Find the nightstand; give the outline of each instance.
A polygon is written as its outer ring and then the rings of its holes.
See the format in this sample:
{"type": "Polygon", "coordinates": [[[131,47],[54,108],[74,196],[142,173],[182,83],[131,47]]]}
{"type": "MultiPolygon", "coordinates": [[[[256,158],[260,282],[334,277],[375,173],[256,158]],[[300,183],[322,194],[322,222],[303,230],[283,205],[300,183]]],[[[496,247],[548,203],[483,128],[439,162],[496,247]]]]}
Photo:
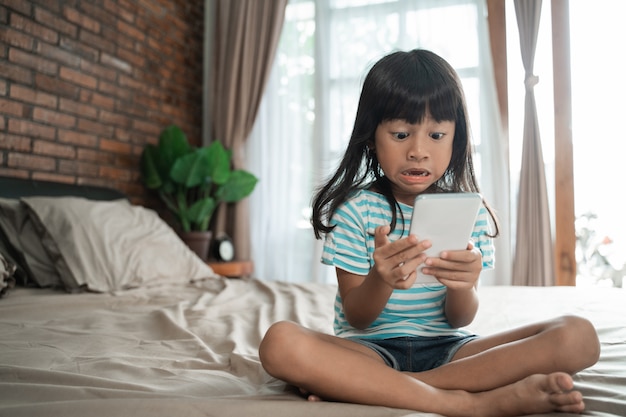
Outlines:
{"type": "Polygon", "coordinates": [[[254,269],[253,262],[251,261],[233,261],[229,262],[213,261],[208,261],[207,264],[212,268],[214,272],[220,275],[231,278],[239,278],[246,277],[251,275],[254,269]]]}

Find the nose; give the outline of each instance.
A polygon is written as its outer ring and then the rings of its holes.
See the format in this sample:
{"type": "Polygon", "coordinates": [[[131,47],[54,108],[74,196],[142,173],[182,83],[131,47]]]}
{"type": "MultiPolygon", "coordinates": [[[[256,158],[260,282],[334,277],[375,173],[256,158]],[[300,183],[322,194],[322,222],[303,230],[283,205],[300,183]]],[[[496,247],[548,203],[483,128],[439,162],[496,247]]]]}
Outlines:
{"type": "Polygon", "coordinates": [[[423,139],[418,138],[420,137],[416,137],[411,141],[409,141],[409,147],[407,151],[407,158],[410,160],[420,161],[424,159],[428,158],[428,154],[427,147],[423,139]]]}

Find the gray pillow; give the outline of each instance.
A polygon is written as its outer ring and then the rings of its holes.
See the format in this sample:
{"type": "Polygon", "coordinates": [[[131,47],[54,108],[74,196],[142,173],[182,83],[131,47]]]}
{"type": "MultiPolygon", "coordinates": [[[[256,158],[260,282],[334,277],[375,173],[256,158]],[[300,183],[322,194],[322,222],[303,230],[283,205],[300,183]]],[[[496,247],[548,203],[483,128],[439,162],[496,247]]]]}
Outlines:
{"type": "Polygon", "coordinates": [[[29,213],[45,249],[66,286],[70,290],[86,289],[98,292],[108,292],[122,290],[162,281],[184,283],[205,278],[218,277],[211,268],[189,249],[172,229],[153,211],[140,206],[133,205],[127,200],[97,201],[76,197],[30,197],[20,199],[29,209],[29,213]]]}
{"type": "Polygon", "coordinates": [[[0,297],[4,296],[9,289],[13,288],[15,284],[15,280],[13,276],[16,270],[16,266],[10,262],[6,260],[0,252],[0,297]]]}
{"type": "Polygon", "coordinates": [[[44,247],[31,219],[28,214],[28,209],[19,200],[0,198],[0,233],[5,244],[0,243],[4,248],[5,258],[12,258],[15,262],[19,272],[24,272],[31,282],[40,287],[62,287],[63,283],[53,263],[44,247]]]}

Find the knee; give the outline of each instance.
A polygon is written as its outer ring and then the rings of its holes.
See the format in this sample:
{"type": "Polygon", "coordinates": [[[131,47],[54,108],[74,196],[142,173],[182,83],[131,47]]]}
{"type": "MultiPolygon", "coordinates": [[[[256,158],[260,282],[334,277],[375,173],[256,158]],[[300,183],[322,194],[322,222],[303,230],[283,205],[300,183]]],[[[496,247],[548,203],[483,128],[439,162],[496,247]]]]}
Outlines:
{"type": "Polygon", "coordinates": [[[271,375],[278,378],[283,377],[282,373],[286,366],[292,367],[295,360],[295,355],[298,351],[298,340],[301,333],[300,328],[297,324],[286,321],[282,321],[274,324],[269,328],[261,342],[259,348],[259,358],[264,369],[271,375]]]}
{"type": "Polygon", "coordinates": [[[600,354],[600,345],[595,327],[589,320],[578,316],[569,315],[560,318],[559,329],[560,336],[558,339],[562,346],[567,349],[569,353],[562,356],[569,357],[572,373],[579,371],[593,365],[598,361],[600,354]]]}

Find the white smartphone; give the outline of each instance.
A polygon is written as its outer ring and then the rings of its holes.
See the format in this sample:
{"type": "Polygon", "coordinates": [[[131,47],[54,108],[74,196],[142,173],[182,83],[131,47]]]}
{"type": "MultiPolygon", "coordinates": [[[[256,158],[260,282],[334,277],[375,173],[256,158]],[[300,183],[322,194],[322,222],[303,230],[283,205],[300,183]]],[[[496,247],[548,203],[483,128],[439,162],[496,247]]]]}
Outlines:
{"type": "MultiPolygon", "coordinates": [[[[438,257],[442,251],[451,250],[462,250],[467,248],[476,221],[477,215],[482,204],[482,196],[477,193],[442,193],[419,195],[415,200],[413,213],[411,218],[410,233],[416,235],[420,241],[427,239],[431,241],[432,245],[425,253],[430,257],[438,257]]],[[[417,271],[417,278],[416,283],[430,284],[440,282],[433,276],[421,273],[422,264],[417,271]]]]}

